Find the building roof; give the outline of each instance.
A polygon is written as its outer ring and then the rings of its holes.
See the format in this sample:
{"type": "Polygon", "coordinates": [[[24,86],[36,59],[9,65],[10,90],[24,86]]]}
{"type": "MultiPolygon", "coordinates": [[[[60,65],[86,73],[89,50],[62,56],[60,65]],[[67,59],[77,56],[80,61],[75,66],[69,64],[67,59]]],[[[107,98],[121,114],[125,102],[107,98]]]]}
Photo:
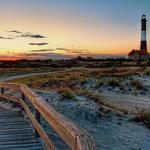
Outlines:
{"type": "Polygon", "coordinates": [[[150,54],[146,51],[134,50],[133,48],[133,50],[129,52],[128,56],[132,56],[136,54],[141,55],[148,55],[150,54]]]}
{"type": "Polygon", "coordinates": [[[131,56],[135,54],[139,54],[140,52],[140,50],[134,50],[133,48],[133,50],[129,52],[128,56],[131,56]]]}

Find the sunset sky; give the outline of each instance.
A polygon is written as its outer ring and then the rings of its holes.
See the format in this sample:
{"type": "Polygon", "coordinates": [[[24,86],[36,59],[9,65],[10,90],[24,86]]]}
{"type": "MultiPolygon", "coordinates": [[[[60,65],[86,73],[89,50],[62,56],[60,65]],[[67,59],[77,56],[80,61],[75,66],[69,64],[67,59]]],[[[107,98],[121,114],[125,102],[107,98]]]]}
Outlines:
{"type": "Polygon", "coordinates": [[[23,58],[34,59],[39,58],[43,59],[50,58],[62,58],[78,56],[95,56],[107,54],[117,55],[126,54],[132,49],[139,49],[140,41],[140,21],[142,14],[146,14],[148,22],[147,23],[147,40],[149,44],[148,47],[150,47],[150,0],[1,0],[0,3],[0,59],[19,59],[23,58]]]}

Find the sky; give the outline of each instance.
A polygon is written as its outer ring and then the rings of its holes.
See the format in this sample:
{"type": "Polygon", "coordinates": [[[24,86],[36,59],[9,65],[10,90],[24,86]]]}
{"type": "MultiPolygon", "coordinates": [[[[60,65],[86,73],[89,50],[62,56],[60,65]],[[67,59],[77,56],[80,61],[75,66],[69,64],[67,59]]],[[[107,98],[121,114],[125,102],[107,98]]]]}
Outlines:
{"type": "Polygon", "coordinates": [[[140,21],[142,14],[146,14],[147,18],[147,33],[148,49],[150,46],[149,42],[150,40],[150,0],[0,0],[0,11],[1,9],[0,18],[0,59],[36,59],[59,58],[67,58],[79,56],[88,56],[111,55],[126,55],[132,49],[139,49],[140,43],[140,21]]]}

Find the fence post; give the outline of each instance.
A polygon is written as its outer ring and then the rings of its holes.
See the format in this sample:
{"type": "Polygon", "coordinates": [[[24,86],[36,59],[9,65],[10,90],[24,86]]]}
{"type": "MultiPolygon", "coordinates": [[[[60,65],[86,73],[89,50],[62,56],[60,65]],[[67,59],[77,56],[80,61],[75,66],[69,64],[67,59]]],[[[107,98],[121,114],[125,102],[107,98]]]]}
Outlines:
{"type": "Polygon", "coordinates": [[[25,103],[25,96],[22,92],[22,99],[25,103]]]}
{"type": "MultiPolygon", "coordinates": [[[[37,109],[35,113],[37,113],[35,115],[36,119],[40,124],[40,118],[41,118],[40,114],[38,110],[37,109]]],[[[39,135],[37,131],[36,130],[35,128],[35,136],[38,137],[39,137],[39,135]]]]}
{"type": "MultiPolygon", "coordinates": [[[[21,98],[25,103],[25,96],[22,92],[21,94],[21,98]]],[[[22,112],[24,110],[22,106],[21,108],[22,112]]]]}
{"type": "Polygon", "coordinates": [[[1,93],[4,94],[4,88],[1,88],[1,93]]]}

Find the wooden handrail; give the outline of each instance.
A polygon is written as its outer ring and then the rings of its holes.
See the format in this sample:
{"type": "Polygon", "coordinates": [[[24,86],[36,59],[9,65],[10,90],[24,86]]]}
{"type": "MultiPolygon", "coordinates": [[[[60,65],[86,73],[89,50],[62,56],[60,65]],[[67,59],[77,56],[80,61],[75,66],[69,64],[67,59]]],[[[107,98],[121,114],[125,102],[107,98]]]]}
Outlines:
{"type": "MultiPolygon", "coordinates": [[[[5,83],[0,83],[0,88],[5,89],[10,89],[19,91],[19,92],[31,102],[33,106],[37,111],[48,123],[55,131],[61,138],[71,149],[76,150],[95,150],[97,149],[93,139],[87,132],[79,127],[73,122],[61,114],[56,111],[49,103],[45,101],[34,92],[27,86],[23,84],[5,83]]],[[[19,103],[27,114],[36,130],[39,135],[43,140],[49,149],[53,150],[55,147],[54,145],[48,137],[44,130],[41,126],[40,123],[36,117],[34,116],[25,102],[23,96],[22,99],[18,99],[14,97],[6,95],[3,89],[3,93],[0,96],[1,97],[11,101],[19,103]]]]}

